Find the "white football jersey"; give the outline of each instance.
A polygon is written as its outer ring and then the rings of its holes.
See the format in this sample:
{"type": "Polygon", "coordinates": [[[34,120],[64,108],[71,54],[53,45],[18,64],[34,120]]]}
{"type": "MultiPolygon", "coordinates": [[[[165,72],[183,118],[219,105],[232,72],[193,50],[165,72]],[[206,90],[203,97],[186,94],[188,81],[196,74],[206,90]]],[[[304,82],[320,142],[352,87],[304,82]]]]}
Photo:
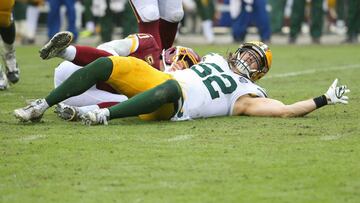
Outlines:
{"type": "Polygon", "coordinates": [[[181,86],[184,98],[182,109],[171,119],[175,121],[180,120],[185,120],[204,117],[209,117],[231,115],[236,100],[241,96],[248,94],[260,97],[267,97],[265,90],[252,82],[248,79],[237,74],[230,70],[230,68],[226,60],[221,56],[217,54],[208,54],[202,58],[202,61],[198,64],[193,66],[189,69],[178,71],[171,73],[181,86]]]}

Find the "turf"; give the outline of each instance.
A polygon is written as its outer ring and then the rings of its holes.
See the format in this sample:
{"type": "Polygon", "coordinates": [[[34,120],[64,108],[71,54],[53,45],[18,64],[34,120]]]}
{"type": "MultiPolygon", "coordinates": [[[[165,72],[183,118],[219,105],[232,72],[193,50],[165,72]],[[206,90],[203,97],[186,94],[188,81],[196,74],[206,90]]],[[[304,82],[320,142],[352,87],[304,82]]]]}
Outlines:
{"type": "MultiPolygon", "coordinates": [[[[110,121],[109,126],[98,126],[88,127],[76,122],[65,122],[58,119],[51,109],[45,114],[43,122],[35,124],[19,124],[11,114],[14,109],[24,106],[26,100],[43,97],[53,88],[53,69],[61,60],[41,61],[37,53],[38,47],[18,47],[17,52],[19,64],[21,65],[21,81],[6,91],[0,93],[0,202],[360,202],[360,139],[359,135],[360,59],[357,55],[359,46],[276,46],[271,47],[273,52],[273,66],[269,73],[259,84],[267,90],[270,97],[280,100],[287,104],[323,94],[335,78],[348,85],[351,90],[349,105],[327,106],[302,118],[283,119],[279,118],[228,117],[205,119],[183,122],[146,122],[133,118],[114,120],[110,121]]],[[[230,47],[210,46],[197,46],[193,48],[203,54],[213,50],[225,54],[229,50],[235,50],[235,45],[230,47]]]]}

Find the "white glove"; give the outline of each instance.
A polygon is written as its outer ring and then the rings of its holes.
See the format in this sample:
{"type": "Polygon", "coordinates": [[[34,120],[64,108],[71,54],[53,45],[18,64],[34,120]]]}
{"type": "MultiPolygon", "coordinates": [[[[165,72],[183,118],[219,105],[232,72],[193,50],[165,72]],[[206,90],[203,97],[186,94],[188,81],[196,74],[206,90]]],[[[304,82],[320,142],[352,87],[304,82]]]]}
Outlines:
{"type": "Polygon", "coordinates": [[[327,97],[327,103],[330,104],[335,104],[339,103],[346,104],[348,103],[348,96],[345,96],[346,93],[350,92],[346,85],[337,86],[338,81],[337,77],[324,95],[327,97]]]}

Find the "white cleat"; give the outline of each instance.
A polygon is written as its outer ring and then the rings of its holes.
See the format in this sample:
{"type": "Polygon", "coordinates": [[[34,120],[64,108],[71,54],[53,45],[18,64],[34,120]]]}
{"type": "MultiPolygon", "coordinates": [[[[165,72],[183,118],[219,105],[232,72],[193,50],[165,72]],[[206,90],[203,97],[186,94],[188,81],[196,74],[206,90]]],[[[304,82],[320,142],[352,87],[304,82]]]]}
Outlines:
{"type": "Polygon", "coordinates": [[[73,35],[72,33],[67,31],[62,31],[64,32],[59,32],[52,37],[51,40],[42,47],[39,52],[40,53],[40,57],[45,60],[53,58],[57,56],[65,49],[70,45],[73,40],[73,35]]]}
{"type": "MultiPolygon", "coordinates": [[[[9,85],[8,80],[4,72],[0,66],[0,92],[1,90],[5,90],[7,89],[9,85]]],[[[1,67],[1,63],[0,65],[1,67]]]]}
{"type": "Polygon", "coordinates": [[[106,108],[102,109],[100,109],[92,111],[90,111],[80,117],[83,123],[83,124],[88,125],[98,125],[102,124],[104,125],[108,125],[109,110],[106,108]]]}
{"type": "Polygon", "coordinates": [[[35,122],[39,122],[41,119],[44,113],[48,107],[48,105],[45,100],[46,99],[37,99],[29,105],[25,107],[17,109],[14,110],[14,116],[21,122],[29,122],[27,121],[35,122]]]}
{"type": "Polygon", "coordinates": [[[80,116],[80,112],[78,107],[67,105],[63,103],[60,103],[56,105],[55,109],[55,113],[62,119],[68,121],[75,121],[79,120],[80,116]]]}

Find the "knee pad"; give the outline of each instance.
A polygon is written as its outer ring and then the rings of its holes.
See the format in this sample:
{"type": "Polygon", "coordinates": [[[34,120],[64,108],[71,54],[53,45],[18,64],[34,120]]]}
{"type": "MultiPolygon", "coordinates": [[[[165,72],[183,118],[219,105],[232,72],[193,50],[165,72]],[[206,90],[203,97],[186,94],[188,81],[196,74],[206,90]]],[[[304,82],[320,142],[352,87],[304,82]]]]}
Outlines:
{"type": "Polygon", "coordinates": [[[7,1],[2,1],[0,5],[0,27],[7,27],[11,24],[12,20],[12,9],[14,5],[14,0],[11,0],[7,1]]]}
{"type": "Polygon", "coordinates": [[[159,11],[158,7],[157,7],[153,5],[149,5],[144,7],[139,10],[138,9],[138,14],[140,17],[142,22],[150,22],[158,20],[160,17],[159,11]]]}
{"type": "Polygon", "coordinates": [[[167,14],[163,16],[161,16],[161,18],[167,21],[172,23],[176,23],[181,21],[184,15],[184,11],[182,10],[176,10],[178,11],[167,12],[167,14]]]}

